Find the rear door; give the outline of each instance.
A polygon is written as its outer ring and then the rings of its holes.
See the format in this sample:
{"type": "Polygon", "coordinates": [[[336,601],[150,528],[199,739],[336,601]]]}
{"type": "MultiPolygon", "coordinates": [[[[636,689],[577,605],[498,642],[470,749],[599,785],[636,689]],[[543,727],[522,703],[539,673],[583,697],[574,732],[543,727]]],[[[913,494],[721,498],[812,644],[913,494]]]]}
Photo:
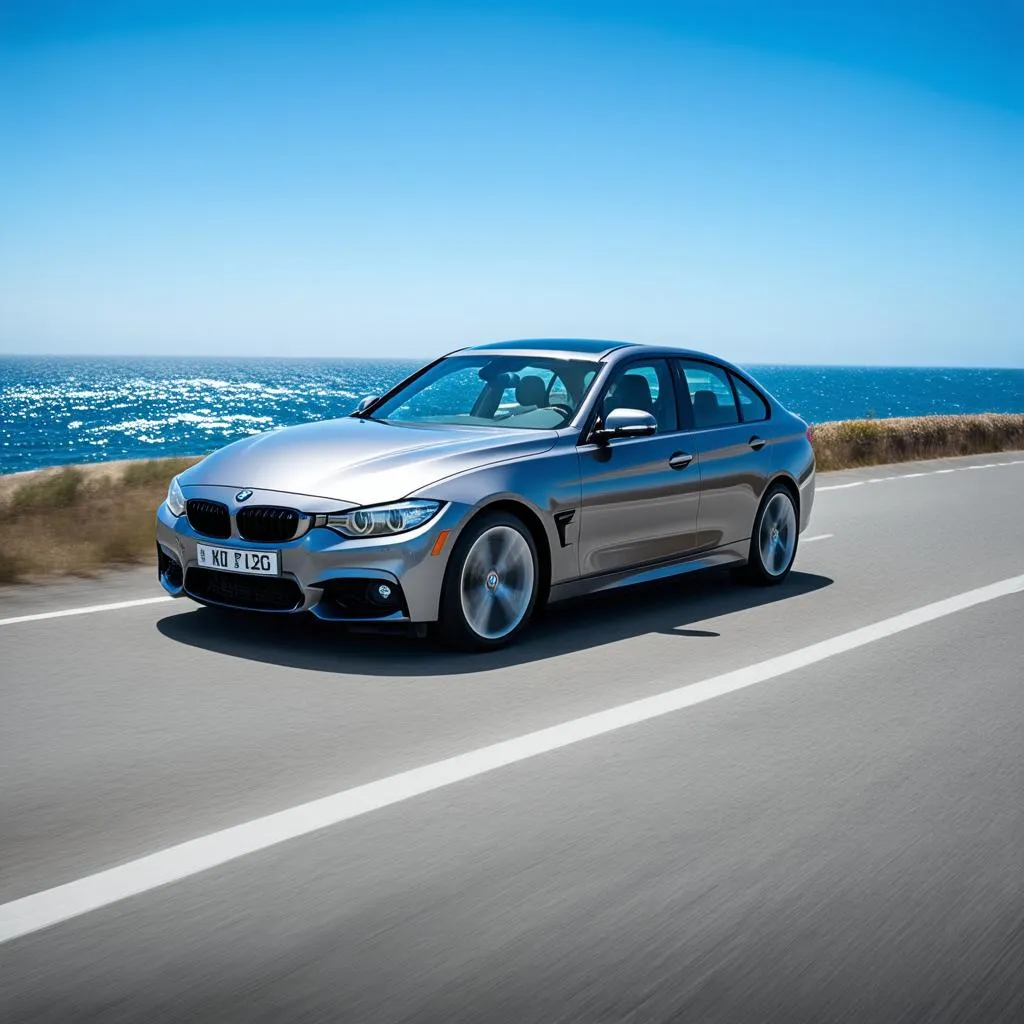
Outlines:
{"type": "Polygon", "coordinates": [[[768,427],[769,406],[751,386],[718,363],[691,359],[678,359],[676,364],[692,418],[692,433],[688,436],[699,453],[701,474],[701,496],[698,520],[698,544],[702,549],[742,542],[750,537],[757,508],[771,473],[773,454],[768,427]]]}
{"type": "Polygon", "coordinates": [[[619,571],[674,558],[694,550],[697,542],[697,514],[700,496],[700,479],[697,455],[680,429],[674,373],[667,359],[643,359],[623,365],[609,381],[596,407],[602,417],[615,408],[637,408],[653,414],[658,424],[658,433],[648,437],[612,439],[600,445],[583,439],[578,448],[582,493],[582,507],[579,540],[581,576],[619,571]]]}

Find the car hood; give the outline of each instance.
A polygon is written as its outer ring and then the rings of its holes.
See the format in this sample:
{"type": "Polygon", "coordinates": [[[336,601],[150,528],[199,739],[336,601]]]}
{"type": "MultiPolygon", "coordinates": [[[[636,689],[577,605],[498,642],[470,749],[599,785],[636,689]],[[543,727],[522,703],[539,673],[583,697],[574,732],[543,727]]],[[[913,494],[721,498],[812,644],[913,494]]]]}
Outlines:
{"type": "Polygon", "coordinates": [[[291,493],[338,500],[344,504],[367,505],[401,499],[447,477],[490,464],[541,453],[551,448],[557,438],[553,432],[414,424],[398,424],[348,417],[279,429],[240,440],[212,454],[180,476],[181,486],[219,486],[291,493]]]}

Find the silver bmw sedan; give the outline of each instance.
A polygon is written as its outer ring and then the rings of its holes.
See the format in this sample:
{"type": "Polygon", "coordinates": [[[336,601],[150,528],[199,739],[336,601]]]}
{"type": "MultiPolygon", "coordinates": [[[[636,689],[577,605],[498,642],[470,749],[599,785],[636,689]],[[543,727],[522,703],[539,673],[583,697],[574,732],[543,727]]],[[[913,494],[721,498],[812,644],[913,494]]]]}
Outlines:
{"type": "Polygon", "coordinates": [[[513,341],[461,349],[425,366],[384,395],[365,398],[349,417],[275,430],[229,444],[174,479],[157,515],[159,578],[167,592],[209,605],[276,613],[310,612],[321,619],[360,625],[403,623],[422,633],[431,627],[450,646],[485,650],[508,643],[524,629],[539,604],[727,564],[749,584],[776,585],[788,575],[814,502],[815,461],[807,426],[736,366],[700,352],[625,343],[576,339],[513,341]]]}

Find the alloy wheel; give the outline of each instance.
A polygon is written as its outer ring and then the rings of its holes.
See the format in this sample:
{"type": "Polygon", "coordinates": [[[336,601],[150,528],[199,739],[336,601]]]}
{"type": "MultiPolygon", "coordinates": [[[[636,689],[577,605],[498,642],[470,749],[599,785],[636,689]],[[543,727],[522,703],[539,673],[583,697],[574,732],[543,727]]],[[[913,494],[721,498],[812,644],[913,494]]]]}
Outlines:
{"type": "Polygon", "coordinates": [[[797,540],[797,526],[795,510],[791,499],[784,491],[778,491],[770,499],[764,509],[760,522],[758,542],[761,563],[766,573],[776,578],[786,572],[792,560],[797,540]]]}
{"type": "Polygon", "coordinates": [[[499,640],[513,632],[527,614],[534,592],[536,571],[530,546],[519,531],[508,525],[495,525],[485,530],[473,543],[463,563],[460,581],[461,606],[466,622],[474,633],[485,640],[499,640]]]}

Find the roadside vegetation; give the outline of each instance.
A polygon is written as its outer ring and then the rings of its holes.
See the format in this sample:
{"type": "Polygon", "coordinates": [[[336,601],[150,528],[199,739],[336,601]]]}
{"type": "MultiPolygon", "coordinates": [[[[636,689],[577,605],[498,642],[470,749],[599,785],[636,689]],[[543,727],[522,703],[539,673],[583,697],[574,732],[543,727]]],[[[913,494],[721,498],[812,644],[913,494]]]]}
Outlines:
{"type": "MultiPolygon", "coordinates": [[[[155,561],[154,514],[173,476],[199,461],[196,457],[41,470],[36,473],[0,478],[0,585],[64,574],[88,576],[110,567],[155,561]]],[[[812,434],[819,471],[944,457],[1024,449],[1024,413],[837,421],[814,426],[812,434]]]]}
{"type": "Polygon", "coordinates": [[[855,420],[824,423],[813,427],[812,436],[819,471],[946,457],[1024,449],[1024,414],[979,414],[855,420]]]}
{"type": "Polygon", "coordinates": [[[37,472],[21,483],[19,477],[9,478],[0,493],[0,584],[53,575],[92,575],[104,568],[155,561],[154,511],[164,498],[170,478],[196,462],[197,458],[136,461],[113,470],[100,466],[72,467],[37,472]]]}

